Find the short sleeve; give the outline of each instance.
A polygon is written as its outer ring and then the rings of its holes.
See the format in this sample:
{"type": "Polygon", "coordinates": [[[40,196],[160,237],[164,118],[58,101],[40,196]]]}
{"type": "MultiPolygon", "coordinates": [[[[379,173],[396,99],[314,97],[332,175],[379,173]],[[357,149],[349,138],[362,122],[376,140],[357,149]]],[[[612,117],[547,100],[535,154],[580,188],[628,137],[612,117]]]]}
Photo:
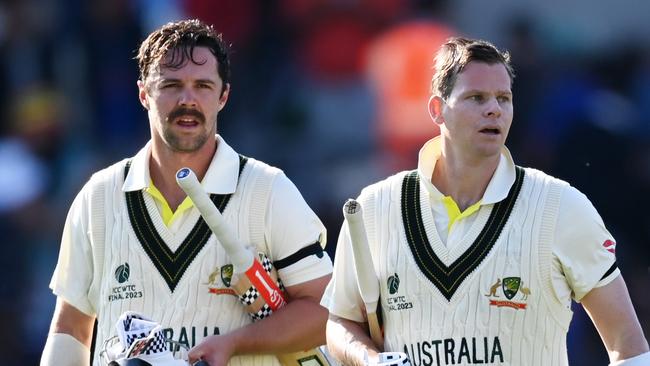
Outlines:
{"type": "Polygon", "coordinates": [[[358,290],[358,283],[354,268],[354,262],[349,232],[347,228],[347,224],[344,222],[339,235],[337,245],[334,264],[334,270],[332,278],[327,286],[320,304],[327,308],[332,315],[358,322],[366,322],[362,308],[363,301],[358,290]]]}
{"type": "Polygon", "coordinates": [[[90,286],[92,282],[93,268],[92,249],[88,234],[89,222],[88,208],[89,204],[88,183],[76,197],[71,206],[66,219],[62,236],[60,250],[57,264],[50,283],[53,293],[87,315],[94,315],[95,311],[88,297],[90,286]]]}
{"type": "Polygon", "coordinates": [[[618,276],[620,272],[616,266],[615,250],[616,244],[613,237],[606,228],[601,217],[586,196],[573,187],[568,187],[562,194],[560,205],[553,252],[560,266],[556,266],[556,271],[561,271],[574,300],[579,301],[593,288],[605,285],[618,276]]]}
{"type": "Polygon", "coordinates": [[[291,286],[321,277],[332,273],[332,262],[327,253],[321,249],[326,245],[326,229],[320,220],[308,205],[296,187],[284,174],[280,173],[274,181],[271,191],[269,207],[267,211],[265,234],[269,248],[271,257],[277,260],[290,259],[290,264],[283,268],[277,270],[285,286],[291,286]],[[302,250],[320,246],[319,251],[302,250]]]}

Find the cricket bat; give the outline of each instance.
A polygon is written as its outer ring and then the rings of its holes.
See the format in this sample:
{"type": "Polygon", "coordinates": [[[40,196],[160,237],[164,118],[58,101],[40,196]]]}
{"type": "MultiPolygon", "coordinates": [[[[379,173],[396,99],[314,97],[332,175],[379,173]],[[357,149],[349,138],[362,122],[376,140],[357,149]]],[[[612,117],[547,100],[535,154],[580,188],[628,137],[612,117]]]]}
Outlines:
{"type": "MultiPolygon", "coordinates": [[[[272,262],[261,252],[259,261],[255,256],[237,237],[201,185],[193,171],[188,168],[181,168],[176,175],[177,183],[190,198],[211,230],[215,235],[232,261],[233,267],[233,278],[231,285],[255,322],[266,317],[287,304],[286,295],[280,288],[276,270],[272,267],[272,262]]],[[[330,365],[326,357],[319,348],[306,351],[276,356],[284,366],[321,366],[330,365]]]]}
{"type": "Polygon", "coordinates": [[[384,345],[383,336],[377,312],[380,294],[379,281],[375,272],[369,247],[367,236],[363,219],[363,213],[360,203],[350,198],[343,206],[343,213],[348,226],[352,246],[355,269],[357,276],[359,292],[365,306],[370,335],[372,340],[376,347],[381,351],[384,345]]]}

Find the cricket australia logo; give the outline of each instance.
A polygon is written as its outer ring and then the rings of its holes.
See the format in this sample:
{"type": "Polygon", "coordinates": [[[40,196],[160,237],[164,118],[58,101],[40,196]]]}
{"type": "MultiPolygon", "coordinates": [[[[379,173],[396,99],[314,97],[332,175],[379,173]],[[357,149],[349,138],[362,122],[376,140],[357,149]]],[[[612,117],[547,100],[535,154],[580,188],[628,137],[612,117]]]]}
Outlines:
{"type": "Polygon", "coordinates": [[[230,288],[233,275],[233,264],[227,264],[221,267],[216,267],[215,270],[208,275],[208,282],[203,284],[208,285],[208,292],[212,294],[219,295],[227,294],[230,295],[236,295],[234,289],[230,288]]]}
{"type": "MultiPolygon", "coordinates": [[[[390,296],[386,298],[387,307],[386,307],[388,311],[400,311],[413,308],[413,303],[407,300],[406,296],[401,296],[390,296]]],[[[396,273],[388,277],[387,284],[387,289],[390,295],[395,295],[399,292],[400,281],[399,277],[397,273],[396,273]]]]}
{"type": "Polygon", "coordinates": [[[499,278],[490,286],[488,292],[484,295],[490,298],[489,303],[490,306],[507,307],[526,310],[528,297],[531,293],[530,289],[524,286],[524,283],[520,277],[506,277],[502,280],[499,278]],[[502,300],[500,298],[502,294],[506,298],[502,300]]]}

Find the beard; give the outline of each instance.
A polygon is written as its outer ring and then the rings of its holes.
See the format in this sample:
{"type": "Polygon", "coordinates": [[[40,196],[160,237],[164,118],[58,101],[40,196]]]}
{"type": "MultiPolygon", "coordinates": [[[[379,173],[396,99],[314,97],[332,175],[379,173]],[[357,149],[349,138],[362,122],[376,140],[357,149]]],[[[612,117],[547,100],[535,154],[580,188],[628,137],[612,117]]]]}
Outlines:
{"type": "Polygon", "coordinates": [[[203,147],[210,137],[210,135],[215,133],[217,131],[206,131],[204,130],[197,134],[191,136],[179,132],[172,128],[174,122],[177,118],[185,116],[191,116],[195,118],[199,124],[199,127],[206,127],[206,119],[203,113],[197,110],[188,108],[181,107],[174,110],[167,116],[163,130],[163,137],[165,142],[172,150],[180,152],[194,152],[203,147]]]}
{"type": "Polygon", "coordinates": [[[202,147],[203,147],[208,140],[210,136],[209,132],[202,133],[198,135],[189,137],[187,136],[181,136],[177,133],[168,128],[163,131],[163,136],[166,143],[172,150],[179,152],[193,152],[197,151],[202,147]]]}

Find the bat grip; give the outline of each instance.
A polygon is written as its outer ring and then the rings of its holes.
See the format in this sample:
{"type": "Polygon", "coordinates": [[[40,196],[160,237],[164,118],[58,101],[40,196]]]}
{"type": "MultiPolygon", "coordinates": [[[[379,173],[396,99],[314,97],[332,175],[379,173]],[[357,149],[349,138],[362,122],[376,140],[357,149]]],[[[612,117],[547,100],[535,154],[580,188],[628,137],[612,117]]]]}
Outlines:
{"type": "Polygon", "coordinates": [[[191,366],[209,366],[209,364],[207,362],[203,360],[200,360],[196,362],[191,366]]]}
{"type": "Polygon", "coordinates": [[[186,193],[200,213],[206,223],[216,236],[231,259],[235,273],[241,273],[247,270],[252,264],[254,260],[254,255],[249,251],[245,247],[237,238],[231,230],[222,215],[201,185],[195,173],[190,168],[181,168],[176,174],[177,183],[186,193]]]}

